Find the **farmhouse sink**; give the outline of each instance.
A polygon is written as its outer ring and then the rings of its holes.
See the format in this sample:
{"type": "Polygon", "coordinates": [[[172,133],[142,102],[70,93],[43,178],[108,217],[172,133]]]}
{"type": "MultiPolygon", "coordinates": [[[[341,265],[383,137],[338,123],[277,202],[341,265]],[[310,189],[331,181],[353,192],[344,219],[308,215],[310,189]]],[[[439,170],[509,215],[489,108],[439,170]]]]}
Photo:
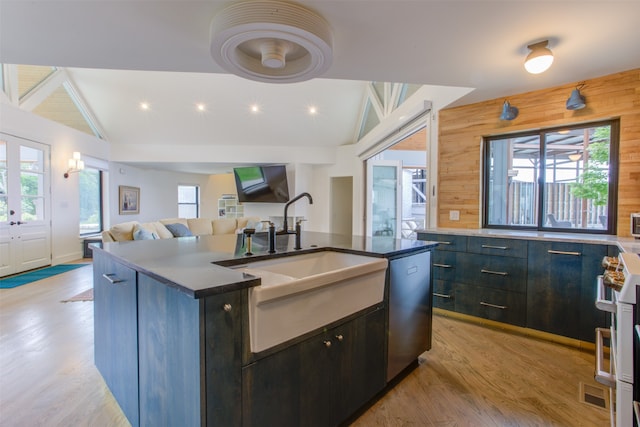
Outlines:
{"type": "Polygon", "coordinates": [[[260,286],[249,289],[249,305],[250,343],[252,352],[259,352],[318,328],[382,301],[384,292],[385,276],[388,261],[384,259],[331,251],[323,251],[313,253],[283,257],[240,265],[234,269],[262,278],[260,286]]]}

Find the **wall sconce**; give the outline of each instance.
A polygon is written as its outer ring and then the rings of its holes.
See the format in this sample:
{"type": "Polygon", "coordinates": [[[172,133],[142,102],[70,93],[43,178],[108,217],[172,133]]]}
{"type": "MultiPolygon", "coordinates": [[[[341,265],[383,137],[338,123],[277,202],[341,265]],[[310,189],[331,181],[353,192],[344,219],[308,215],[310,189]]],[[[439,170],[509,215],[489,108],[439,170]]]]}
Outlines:
{"type": "Polygon", "coordinates": [[[64,173],[64,178],[68,178],[71,173],[79,172],[79,171],[84,169],[84,162],[85,161],[81,160],[81,156],[80,152],[73,152],[73,156],[68,161],[68,165],[69,169],[64,173]]]}
{"type": "Polygon", "coordinates": [[[579,161],[582,157],[582,154],[580,153],[573,153],[575,154],[571,154],[568,156],[571,161],[575,162],[579,161]]]}
{"type": "Polygon", "coordinates": [[[500,120],[507,120],[509,121],[514,119],[518,116],[519,112],[518,108],[516,107],[511,106],[509,102],[505,100],[503,107],[502,113],[500,117],[500,120]]]}
{"type": "Polygon", "coordinates": [[[548,47],[549,40],[544,40],[527,46],[531,51],[527,57],[524,66],[527,71],[532,74],[538,74],[547,70],[552,64],[554,59],[552,51],[548,47]]]}
{"type": "Polygon", "coordinates": [[[566,110],[576,110],[580,109],[585,108],[586,104],[585,97],[580,94],[580,89],[584,88],[584,84],[579,84],[572,92],[570,96],[566,102],[566,110]]]}

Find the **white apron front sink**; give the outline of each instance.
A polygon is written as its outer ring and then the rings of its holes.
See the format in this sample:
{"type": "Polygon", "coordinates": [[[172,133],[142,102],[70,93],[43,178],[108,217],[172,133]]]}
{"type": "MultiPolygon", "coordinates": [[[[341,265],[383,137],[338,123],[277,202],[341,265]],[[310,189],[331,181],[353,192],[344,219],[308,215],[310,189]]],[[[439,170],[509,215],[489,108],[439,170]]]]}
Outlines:
{"type": "Polygon", "coordinates": [[[249,290],[249,305],[250,343],[252,352],[259,352],[345,317],[382,301],[384,295],[385,275],[388,262],[386,259],[331,251],[323,251],[314,253],[276,258],[269,260],[248,263],[233,268],[261,278],[261,286],[254,287],[249,290]]]}

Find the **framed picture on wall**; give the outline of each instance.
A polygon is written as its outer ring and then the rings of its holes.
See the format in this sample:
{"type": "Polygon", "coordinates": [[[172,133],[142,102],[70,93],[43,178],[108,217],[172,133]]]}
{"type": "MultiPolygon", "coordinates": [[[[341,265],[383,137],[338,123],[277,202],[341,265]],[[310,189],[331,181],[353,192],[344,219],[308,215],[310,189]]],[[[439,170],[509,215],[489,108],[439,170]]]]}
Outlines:
{"type": "Polygon", "coordinates": [[[139,214],[140,188],[136,187],[124,186],[119,186],[119,214],[139,214]]]}

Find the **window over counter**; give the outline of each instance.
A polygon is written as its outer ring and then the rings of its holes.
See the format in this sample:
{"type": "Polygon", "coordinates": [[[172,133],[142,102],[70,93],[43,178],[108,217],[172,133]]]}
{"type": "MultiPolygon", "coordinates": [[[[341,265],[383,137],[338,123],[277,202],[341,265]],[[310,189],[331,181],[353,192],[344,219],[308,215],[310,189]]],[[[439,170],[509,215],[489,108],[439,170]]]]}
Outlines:
{"type": "Polygon", "coordinates": [[[199,197],[199,186],[195,185],[178,185],[178,216],[181,218],[199,218],[199,206],[200,202],[199,197]]]}
{"type": "Polygon", "coordinates": [[[554,231],[615,234],[619,131],[619,121],[607,121],[531,131],[514,134],[492,136],[484,139],[484,169],[483,226],[489,228],[534,229],[554,231]]]}

